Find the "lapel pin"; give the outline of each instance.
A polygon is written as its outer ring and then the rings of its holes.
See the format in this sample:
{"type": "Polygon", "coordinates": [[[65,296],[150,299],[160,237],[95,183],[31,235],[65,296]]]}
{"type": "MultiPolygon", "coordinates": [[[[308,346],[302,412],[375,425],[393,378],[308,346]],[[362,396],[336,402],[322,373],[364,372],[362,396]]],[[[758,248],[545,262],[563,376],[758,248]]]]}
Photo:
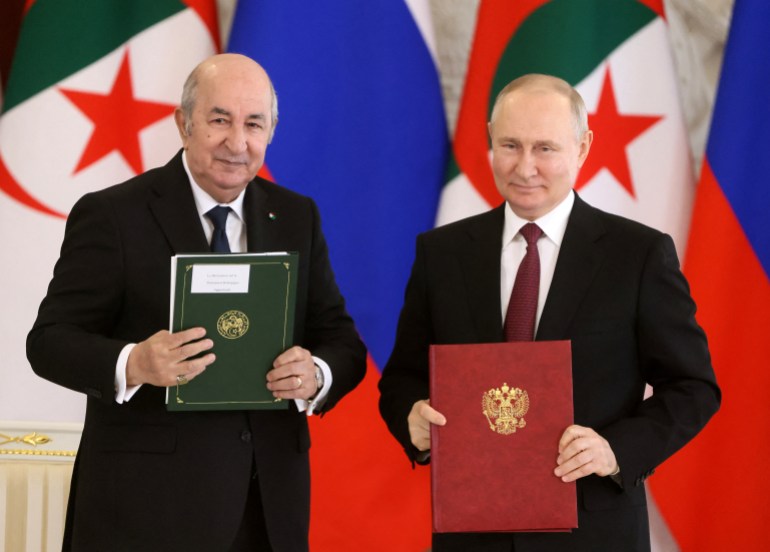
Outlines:
{"type": "Polygon", "coordinates": [[[268,216],[271,221],[275,221],[278,218],[276,213],[274,212],[270,212],[269,211],[268,216]]]}

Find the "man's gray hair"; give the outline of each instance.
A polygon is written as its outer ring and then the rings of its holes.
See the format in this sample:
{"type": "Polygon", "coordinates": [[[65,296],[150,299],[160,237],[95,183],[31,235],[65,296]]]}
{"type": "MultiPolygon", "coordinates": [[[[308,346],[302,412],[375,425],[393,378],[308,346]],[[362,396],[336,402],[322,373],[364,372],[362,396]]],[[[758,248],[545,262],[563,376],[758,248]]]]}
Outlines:
{"type": "MultiPolygon", "coordinates": [[[[180,107],[184,118],[184,130],[187,135],[191,135],[192,115],[197,99],[197,90],[199,82],[199,68],[195,68],[184,82],[180,107]]],[[[278,99],[272,81],[268,78],[271,95],[271,127],[269,141],[272,140],[278,118],[278,99]]]]}
{"type": "Polygon", "coordinates": [[[556,92],[568,98],[572,112],[573,126],[575,132],[576,140],[580,141],[588,129],[588,118],[587,111],[584,101],[578,92],[569,83],[555,76],[534,73],[522,76],[512,81],[503,88],[497,96],[491,113],[490,124],[494,124],[498,114],[502,101],[508,94],[521,89],[543,89],[556,92]]]}

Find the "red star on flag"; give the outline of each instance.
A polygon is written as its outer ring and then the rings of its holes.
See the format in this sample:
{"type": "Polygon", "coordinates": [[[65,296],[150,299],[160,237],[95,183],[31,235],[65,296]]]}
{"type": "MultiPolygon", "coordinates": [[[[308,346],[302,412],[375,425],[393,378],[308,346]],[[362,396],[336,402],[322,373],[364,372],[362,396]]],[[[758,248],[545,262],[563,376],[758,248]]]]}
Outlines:
{"type": "Polygon", "coordinates": [[[594,140],[588,157],[580,173],[575,186],[576,190],[591,181],[602,168],[609,170],[615,179],[631,196],[636,198],[627,155],[627,146],[662,118],[657,116],[632,115],[618,113],[610,72],[608,67],[596,113],[589,114],[589,127],[594,133],[594,140]]]}
{"type": "Polygon", "coordinates": [[[139,141],[139,132],[146,127],[172,114],[177,106],[168,104],[139,100],[133,95],[133,91],[128,51],[127,49],[111,91],[107,95],[96,93],[64,89],[59,89],[79,110],[93,122],[94,127],[88,143],[74,171],[74,175],[98,161],[113,151],[117,150],[136,174],[144,172],[139,141]]]}

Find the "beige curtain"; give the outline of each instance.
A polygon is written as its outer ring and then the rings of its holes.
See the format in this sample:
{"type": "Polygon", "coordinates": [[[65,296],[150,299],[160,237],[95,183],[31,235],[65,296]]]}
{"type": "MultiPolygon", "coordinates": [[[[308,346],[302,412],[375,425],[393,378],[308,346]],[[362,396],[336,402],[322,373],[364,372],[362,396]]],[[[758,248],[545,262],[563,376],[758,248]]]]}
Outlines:
{"type": "Polygon", "coordinates": [[[4,552],[52,552],[61,550],[67,501],[75,456],[82,429],[82,424],[42,422],[22,422],[0,421],[0,549],[4,552]]]}
{"type": "Polygon", "coordinates": [[[5,513],[0,519],[0,543],[6,552],[49,552],[60,551],[61,547],[67,501],[73,465],[73,461],[11,459],[7,460],[0,459],[0,508],[5,513]]]}

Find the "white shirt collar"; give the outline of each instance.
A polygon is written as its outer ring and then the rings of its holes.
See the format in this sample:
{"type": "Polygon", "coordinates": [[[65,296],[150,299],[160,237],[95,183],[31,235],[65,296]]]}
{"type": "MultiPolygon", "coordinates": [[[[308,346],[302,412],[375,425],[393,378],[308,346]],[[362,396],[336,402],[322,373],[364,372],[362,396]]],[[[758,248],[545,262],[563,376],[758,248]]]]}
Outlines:
{"type": "Polygon", "coordinates": [[[243,214],[243,204],[245,192],[245,187],[233,202],[220,204],[213,198],[197,183],[193,177],[186,159],[186,150],[182,156],[183,165],[189,180],[197,209],[200,216],[204,216],[209,210],[218,205],[226,206],[231,208],[232,212],[236,214],[241,221],[245,220],[243,214]]]}
{"type": "Polygon", "coordinates": [[[559,247],[563,239],[570,213],[574,204],[574,192],[571,191],[559,204],[550,211],[541,217],[533,221],[522,218],[515,214],[510,205],[506,202],[504,211],[505,215],[502,246],[504,247],[509,243],[517,236],[520,229],[526,224],[530,222],[536,223],[541,229],[546,237],[555,243],[559,247]]]}

